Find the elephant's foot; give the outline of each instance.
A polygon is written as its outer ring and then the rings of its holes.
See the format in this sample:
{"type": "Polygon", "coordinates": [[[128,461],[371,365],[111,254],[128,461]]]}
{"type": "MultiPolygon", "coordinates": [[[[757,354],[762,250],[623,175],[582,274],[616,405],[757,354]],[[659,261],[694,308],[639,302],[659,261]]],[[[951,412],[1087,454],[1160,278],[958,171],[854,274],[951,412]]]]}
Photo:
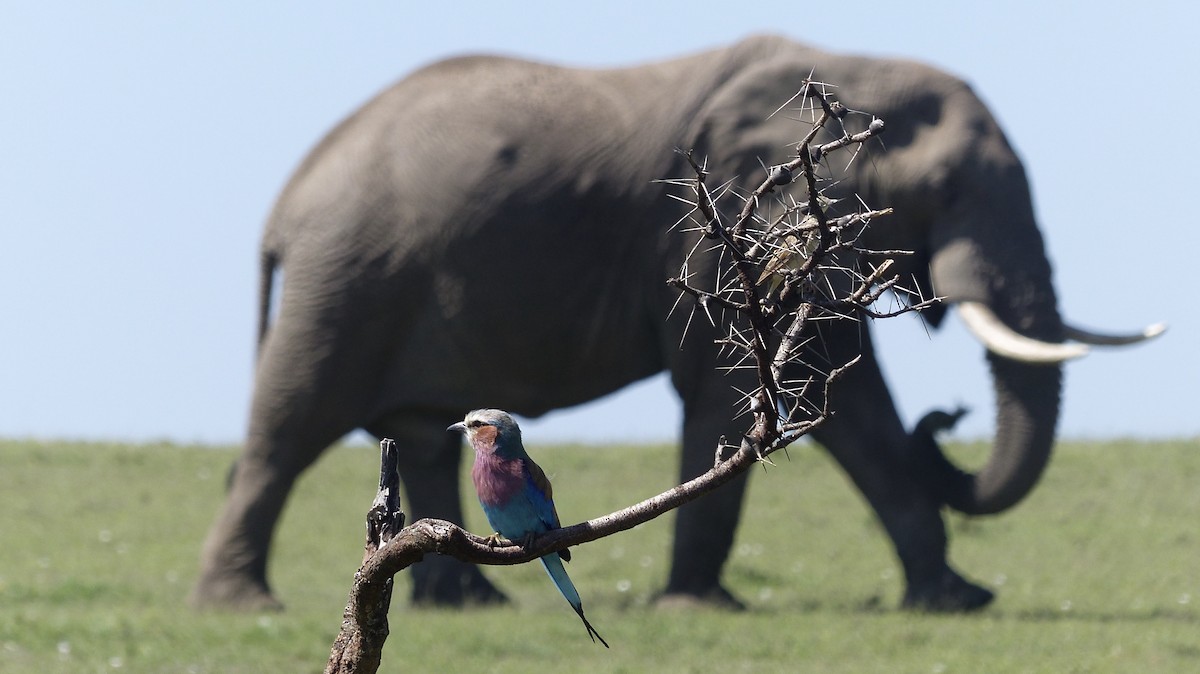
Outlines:
{"type": "Polygon", "coordinates": [[[910,584],[902,602],[902,608],[918,611],[948,613],[976,611],[986,606],[994,599],[994,593],[986,588],[969,582],[947,566],[941,576],[921,584],[910,584]]]}
{"type": "Polygon", "coordinates": [[[436,556],[427,556],[424,560],[412,567],[413,585],[411,600],[414,605],[458,607],[485,604],[499,604],[508,602],[508,598],[486,579],[476,566],[451,558],[436,556]]]}
{"type": "Polygon", "coordinates": [[[214,575],[202,577],[194,588],[189,598],[189,603],[195,608],[252,612],[257,611],[281,611],[285,606],[273,596],[265,583],[240,575],[228,575],[214,575]]]}
{"type": "Polygon", "coordinates": [[[716,585],[706,590],[694,592],[666,590],[654,600],[654,605],[659,608],[673,610],[679,609],[712,608],[733,611],[742,611],[746,609],[745,604],[722,586],[716,585]]]}

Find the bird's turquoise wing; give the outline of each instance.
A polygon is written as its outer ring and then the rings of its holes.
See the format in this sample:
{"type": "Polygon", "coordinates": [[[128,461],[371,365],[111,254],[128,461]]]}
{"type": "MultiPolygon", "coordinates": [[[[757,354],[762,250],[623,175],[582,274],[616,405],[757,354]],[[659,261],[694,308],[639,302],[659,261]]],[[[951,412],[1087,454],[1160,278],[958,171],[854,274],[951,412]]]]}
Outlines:
{"type": "Polygon", "coordinates": [[[531,496],[540,519],[545,523],[548,530],[561,527],[553,500],[552,486],[542,469],[531,459],[525,459],[525,465],[529,475],[530,484],[534,492],[531,496]]]}
{"type": "MultiPolygon", "coordinates": [[[[544,472],[532,459],[526,458],[525,463],[529,478],[530,499],[541,521],[547,530],[560,528],[560,522],[553,499],[552,486],[544,472]]],[[[570,550],[564,549],[559,552],[559,556],[566,561],[570,561],[570,550]]]]}

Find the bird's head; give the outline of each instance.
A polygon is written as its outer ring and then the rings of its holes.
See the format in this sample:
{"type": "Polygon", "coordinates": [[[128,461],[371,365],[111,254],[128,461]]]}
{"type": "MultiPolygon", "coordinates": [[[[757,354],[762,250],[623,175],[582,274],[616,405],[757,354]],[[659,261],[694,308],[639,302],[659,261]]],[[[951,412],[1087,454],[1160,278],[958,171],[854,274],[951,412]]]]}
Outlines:
{"type": "Polygon", "coordinates": [[[497,409],[480,409],[469,412],[463,420],[448,427],[447,431],[462,432],[473,447],[493,446],[497,452],[504,448],[515,450],[521,447],[521,433],[518,424],[508,413],[497,409]]]}

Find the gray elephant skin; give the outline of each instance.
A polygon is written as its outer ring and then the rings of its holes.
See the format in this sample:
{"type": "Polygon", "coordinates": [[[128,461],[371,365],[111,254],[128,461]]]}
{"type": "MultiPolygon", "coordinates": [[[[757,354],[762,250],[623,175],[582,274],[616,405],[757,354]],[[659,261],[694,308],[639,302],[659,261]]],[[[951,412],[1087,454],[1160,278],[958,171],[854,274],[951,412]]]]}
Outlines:
{"type": "MultiPolygon", "coordinates": [[[[499,57],[458,57],[418,70],[368,102],[325,137],[294,173],[269,217],[262,240],[259,352],[246,448],[231,472],[230,493],[205,542],[194,604],[257,607],[277,606],[266,579],[269,544],[294,480],[333,442],[356,428],[397,441],[410,519],[432,516],[461,522],[461,438],[444,430],[473,408],[498,407],[529,417],[594,399],[666,369],[683,403],[681,480],[709,469],[718,437],[738,437],[747,424],[733,415],[743,381],[720,371],[715,328],[673,307],[679,294],[667,285],[694,240],[668,228],[684,213],[657,180],[690,174],[675,148],[694,149],[714,170],[710,185],[738,176],[756,184],[763,176],[762,162],[780,161],[805,131],[789,114],[770,115],[812,78],[835,84],[839,101],[886,120],[887,132],[843,177],[839,190],[896,212],[868,234],[872,248],[913,250],[896,268],[925,294],[981,309],[1016,343],[1042,345],[1051,354],[1022,363],[1000,345],[988,352],[996,391],[996,435],[988,464],[972,475],[947,462],[933,438],[939,415],[906,430],[880,372],[865,323],[829,322],[808,358],[819,365],[844,363],[861,350],[864,358],[830,392],[835,415],[814,433],[866,498],[889,535],[906,578],[905,606],[931,610],[970,610],[987,604],[992,594],[949,567],[942,507],[976,514],[999,512],[1017,503],[1035,485],[1051,453],[1058,413],[1062,359],[1080,353],[1061,317],[1023,166],[985,106],[962,80],[918,63],[830,54],[778,37],[763,36],[692,56],[625,69],[583,70],[499,57]],[[283,269],[277,316],[267,319],[275,269],[283,269]]],[[[744,479],[678,511],[666,598],[736,604],[720,582],[745,491],[744,479]]],[[[414,567],[413,600],[452,604],[503,599],[476,567],[433,555],[414,567]]],[[[937,327],[947,308],[922,311],[923,320],[937,327]]]]}

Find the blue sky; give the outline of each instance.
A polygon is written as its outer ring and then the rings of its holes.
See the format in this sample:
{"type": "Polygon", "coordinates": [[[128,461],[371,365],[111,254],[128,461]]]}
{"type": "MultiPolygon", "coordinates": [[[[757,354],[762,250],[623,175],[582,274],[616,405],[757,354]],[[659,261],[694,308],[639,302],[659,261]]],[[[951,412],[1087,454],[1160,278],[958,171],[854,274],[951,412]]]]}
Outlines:
{"type": "MultiPolygon", "coordinates": [[[[327,129],[379,90],[425,62],[466,52],[500,52],[577,65],[623,65],[729,43],[753,32],[775,32],[840,51],[912,57],[960,74],[987,100],[1027,164],[1065,315],[1087,326],[1126,330],[1165,320],[1172,330],[1156,343],[1119,351],[1100,351],[1068,365],[1061,433],[1070,437],[1174,437],[1200,434],[1196,389],[1200,380],[1194,288],[1200,240],[1195,214],[1199,51],[1193,34],[1200,12],[1189,3],[876,2],[842,3],[753,2],[457,3],[49,3],[5,3],[0,19],[0,436],[238,443],[245,424],[253,360],[255,257],[261,224],[288,174],[327,129]]],[[[902,412],[910,421],[930,407],[964,403],[977,410],[960,426],[960,436],[988,435],[992,428],[990,388],[980,349],[955,322],[933,336],[908,316],[877,325],[881,355],[902,412]]],[[[661,376],[616,396],[525,424],[530,440],[670,439],[677,433],[678,407],[661,376]]]]}

